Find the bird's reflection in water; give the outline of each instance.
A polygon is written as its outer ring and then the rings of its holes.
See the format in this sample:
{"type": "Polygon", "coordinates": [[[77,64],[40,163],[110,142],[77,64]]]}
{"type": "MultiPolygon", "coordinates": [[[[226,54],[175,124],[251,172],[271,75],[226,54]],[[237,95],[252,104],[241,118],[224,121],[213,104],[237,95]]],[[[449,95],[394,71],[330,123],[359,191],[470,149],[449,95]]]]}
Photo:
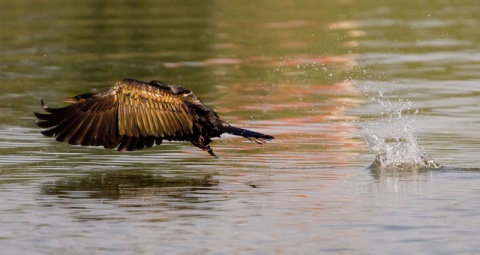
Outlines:
{"type": "Polygon", "coordinates": [[[46,184],[42,190],[44,194],[54,195],[64,198],[90,198],[117,199],[138,197],[151,196],[170,193],[174,196],[189,192],[203,189],[207,190],[216,185],[216,181],[212,180],[210,175],[198,177],[188,177],[180,176],[170,177],[158,176],[151,174],[123,173],[93,173],[83,177],[69,177],[46,184]],[[86,196],[79,196],[78,193],[84,193],[86,196]]]}
{"type": "Polygon", "coordinates": [[[170,194],[174,197],[181,197],[182,194],[201,190],[208,190],[217,184],[209,175],[197,177],[191,177],[179,176],[171,177],[159,176],[151,174],[131,173],[93,173],[83,177],[69,177],[45,184],[42,190],[43,194],[55,195],[62,198],[85,198],[118,199],[151,196],[170,194]],[[78,195],[82,193],[85,195],[78,195]]]}
{"type": "Polygon", "coordinates": [[[44,184],[41,189],[42,197],[40,198],[45,206],[71,210],[75,210],[78,218],[92,220],[109,219],[113,217],[111,212],[119,213],[118,208],[124,208],[125,212],[140,210],[144,213],[159,213],[174,210],[194,210],[197,215],[199,210],[211,210],[210,201],[218,201],[218,191],[216,187],[218,182],[209,175],[185,175],[165,176],[148,173],[115,172],[109,173],[99,173],[95,172],[85,176],[67,177],[44,184]],[[100,211],[109,212],[104,214],[100,211]]]}

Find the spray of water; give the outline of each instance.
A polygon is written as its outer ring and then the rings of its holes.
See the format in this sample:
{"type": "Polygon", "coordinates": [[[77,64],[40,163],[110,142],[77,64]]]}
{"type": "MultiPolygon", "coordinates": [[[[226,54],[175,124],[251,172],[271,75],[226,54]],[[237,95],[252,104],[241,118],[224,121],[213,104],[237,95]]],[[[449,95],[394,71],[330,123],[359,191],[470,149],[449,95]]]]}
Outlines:
{"type": "Polygon", "coordinates": [[[401,100],[393,101],[386,96],[381,90],[378,96],[372,96],[366,95],[371,104],[379,105],[381,118],[359,124],[364,130],[364,139],[370,151],[374,153],[376,157],[375,161],[372,166],[379,168],[397,168],[408,169],[431,168],[439,168],[440,166],[423,151],[417,142],[417,138],[414,133],[416,124],[416,118],[418,111],[412,111],[412,102],[408,100],[401,100]]]}

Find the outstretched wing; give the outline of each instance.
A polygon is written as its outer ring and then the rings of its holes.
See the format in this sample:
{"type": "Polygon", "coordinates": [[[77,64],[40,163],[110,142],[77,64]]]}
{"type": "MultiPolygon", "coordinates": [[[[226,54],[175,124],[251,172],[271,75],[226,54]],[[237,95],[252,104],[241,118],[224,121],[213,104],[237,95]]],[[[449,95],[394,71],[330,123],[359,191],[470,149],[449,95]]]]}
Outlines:
{"type": "Polygon", "coordinates": [[[118,86],[115,93],[118,100],[118,125],[120,134],[134,137],[147,136],[151,136],[160,137],[173,140],[188,140],[189,135],[193,134],[193,122],[187,106],[179,96],[166,89],[134,81],[136,82],[118,86]]]}
{"type": "Polygon", "coordinates": [[[186,105],[180,97],[165,89],[149,85],[139,81],[126,79],[119,82],[109,90],[78,101],[74,104],[61,108],[51,108],[45,105],[42,99],[42,107],[48,114],[34,113],[38,119],[37,126],[49,129],[41,133],[47,136],[54,137],[59,141],[66,141],[71,144],[87,146],[103,146],[107,148],[114,148],[118,146],[118,150],[136,150],[153,146],[154,142],[160,145],[163,139],[184,141],[189,140],[193,133],[193,120],[186,105]]]}

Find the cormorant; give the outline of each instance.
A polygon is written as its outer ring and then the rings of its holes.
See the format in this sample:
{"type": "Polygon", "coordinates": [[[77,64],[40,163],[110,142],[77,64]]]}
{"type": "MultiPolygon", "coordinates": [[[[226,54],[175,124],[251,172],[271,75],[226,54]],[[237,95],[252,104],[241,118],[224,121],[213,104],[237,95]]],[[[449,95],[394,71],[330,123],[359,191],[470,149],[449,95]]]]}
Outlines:
{"type": "Polygon", "coordinates": [[[70,98],[64,99],[63,102],[72,103],[64,108],[49,108],[41,99],[41,104],[46,113],[33,112],[37,118],[36,123],[39,127],[48,129],[41,132],[44,136],[53,137],[62,142],[66,141],[70,144],[86,146],[102,146],[109,149],[118,148],[119,151],[131,151],[151,147],[155,144],[160,145],[163,140],[173,141],[188,141],[217,158],[209,145],[212,137],[219,137],[224,133],[241,136],[260,144],[273,138],[272,136],[232,126],[220,119],[215,111],[208,108],[187,88],[171,85],[161,81],[152,81],[148,83],[133,79],[127,78],[118,82],[112,87],[100,93],[86,93],[70,98]]]}

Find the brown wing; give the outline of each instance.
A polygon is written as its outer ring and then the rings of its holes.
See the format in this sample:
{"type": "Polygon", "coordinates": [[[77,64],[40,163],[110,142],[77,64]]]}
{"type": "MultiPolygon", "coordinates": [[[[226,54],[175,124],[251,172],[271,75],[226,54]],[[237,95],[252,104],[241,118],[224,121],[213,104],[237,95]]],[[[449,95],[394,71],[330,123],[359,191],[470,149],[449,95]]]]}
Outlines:
{"type": "Polygon", "coordinates": [[[51,128],[41,133],[47,136],[54,137],[59,141],[67,141],[71,144],[87,146],[103,146],[107,148],[114,148],[118,146],[118,150],[136,150],[151,146],[155,143],[159,145],[163,139],[174,140],[189,140],[193,132],[193,123],[187,107],[179,97],[161,88],[153,87],[137,81],[133,82],[123,80],[105,92],[98,94],[63,108],[50,108],[42,103],[43,109],[50,114],[34,113],[38,119],[37,126],[44,128],[51,128]]]}
{"type": "Polygon", "coordinates": [[[119,134],[133,137],[150,136],[159,137],[174,140],[186,141],[193,132],[193,124],[192,117],[189,113],[187,106],[183,101],[180,96],[174,94],[168,90],[158,87],[149,85],[144,83],[137,82],[132,84],[117,86],[116,93],[118,100],[118,120],[119,134]]]}

